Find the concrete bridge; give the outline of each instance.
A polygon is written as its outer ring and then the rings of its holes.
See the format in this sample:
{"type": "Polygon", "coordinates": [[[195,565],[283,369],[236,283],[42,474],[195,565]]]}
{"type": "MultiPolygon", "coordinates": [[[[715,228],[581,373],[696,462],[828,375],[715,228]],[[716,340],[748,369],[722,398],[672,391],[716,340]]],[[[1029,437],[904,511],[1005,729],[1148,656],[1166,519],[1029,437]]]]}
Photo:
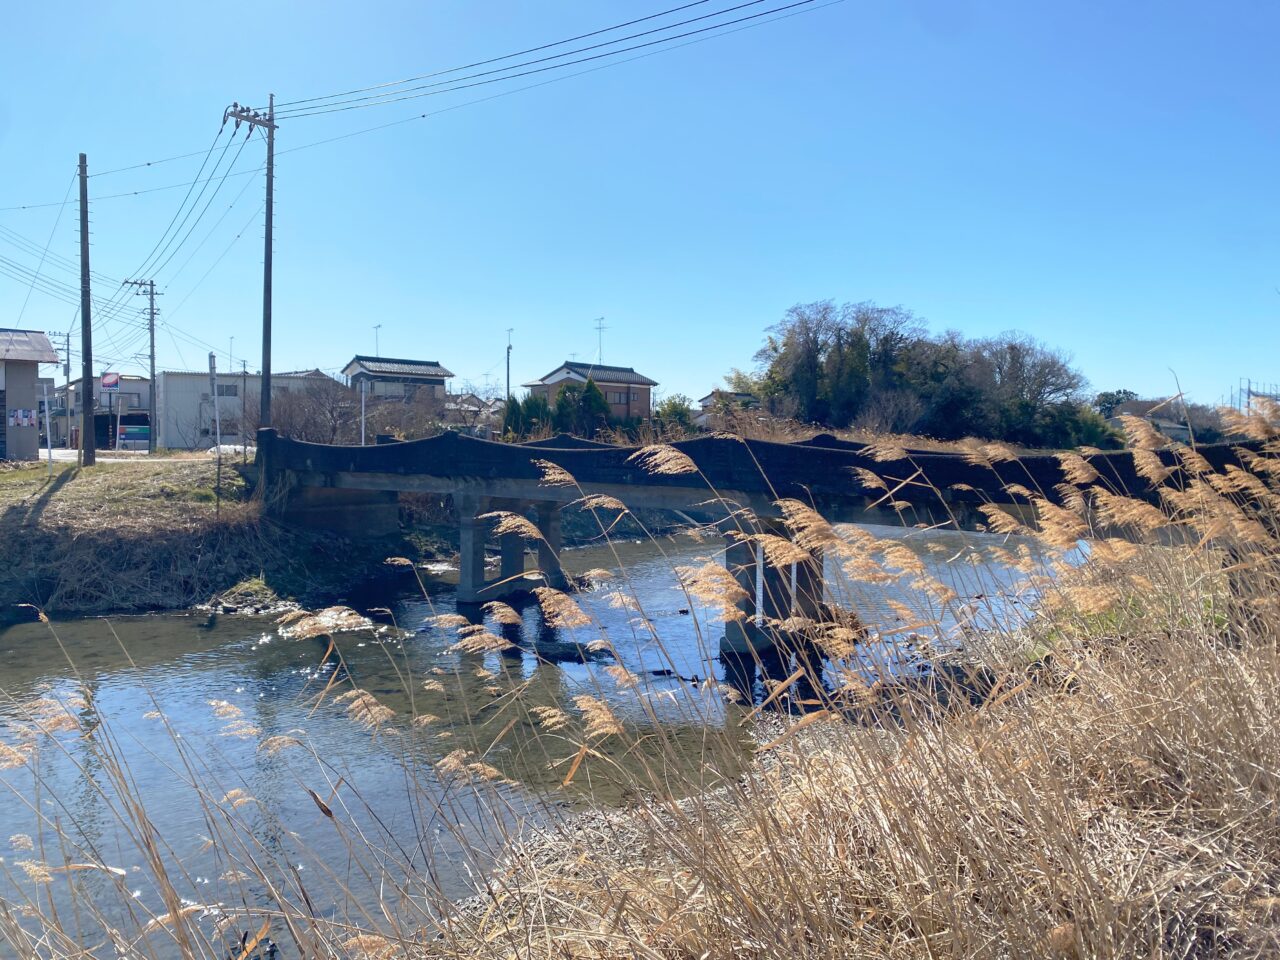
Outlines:
{"type": "MultiPolygon", "coordinates": [[[[265,428],[258,434],[258,465],[272,511],[286,522],[357,536],[382,536],[399,531],[398,494],[407,490],[451,496],[460,526],[459,603],[482,603],[528,589],[525,539],[511,531],[497,537],[501,566],[497,580],[486,580],[484,560],[492,523],[484,515],[498,510],[525,516],[538,526],[537,568],[548,585],[566,586],[561,560],[560,510],[587,495],[608,495],[633,508],[695,511],[718,522],[725,536],[726,565],[749,597],[747,613],[775,619],[816,613],[822,605],[822,556],[811,550],[787,571],[759,562],[757,544],[740,535],[764,531],[786,536],[779,500],[804,501],[832,522],[932,525],[973,530],[985,522],[979,506],[997,503],[1033,522],[1026,495],[1010,491],[1022,487],[1057,503],[1067,479],[1056,455],[1027,455],[1014,462],[980,463],[958,454],[915,450],[894,461],[877,460],[866,446],[823,436],[791,444],[712,435],[675,443],[677,466],[655,471],[639,450],[563,436],[525,444],[496,443],[450,433],[428,439],[360,447],[323,445],[291,440],[265,428]],[[548,484],[545,464],[561,468],[573,477],[573,484],[548,484]],[[885,479],[887,489],[873,484],[861,470],[885,479]]],[[[1100,487],[1139,496],[1151,485],[1138,475],[1128,451],[1091,456],[1100,487]]],[[[1200,446],[1199,451],[1216,470],[1239,459],[1233,446],[1200,446]]],[[[755,640],[731,622],[725,644],[730,648],[750,648],[755,640]]],[[[1177,467],[1174,454],[1158,454],[1167,465],[1177,467]]]]}

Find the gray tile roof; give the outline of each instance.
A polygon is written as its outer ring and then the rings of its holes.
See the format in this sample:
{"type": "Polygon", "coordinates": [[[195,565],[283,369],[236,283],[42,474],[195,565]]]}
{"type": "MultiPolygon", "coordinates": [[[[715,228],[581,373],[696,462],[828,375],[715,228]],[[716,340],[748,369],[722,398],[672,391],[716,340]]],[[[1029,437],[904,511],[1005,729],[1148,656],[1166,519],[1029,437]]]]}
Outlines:
{"type": "Polygon", "coordinates": [[[58,363],[59,358],[48,338],[44,333],[36,331],[0,328],[0,360],[26,361],[44,363],[58,363]]]}
{"type": "Polygon", "coordinates": [[[561,369],[567,369],[584,378],[593,379],[596,383],[617,384],[626,384],[646,386],[656,386],[658,382],[636,372],[632,367],[613,366],[572,361],[566,361],[538,382],[543,382],[561,369]]]}
{"type": "Polygon", "coordinates": [[[435,361],[426,361],[357,355],[346,366],[343,372],[350,376],[357,365],[370,374],[432,378],[449,378],[455,375],[435,361]]]}

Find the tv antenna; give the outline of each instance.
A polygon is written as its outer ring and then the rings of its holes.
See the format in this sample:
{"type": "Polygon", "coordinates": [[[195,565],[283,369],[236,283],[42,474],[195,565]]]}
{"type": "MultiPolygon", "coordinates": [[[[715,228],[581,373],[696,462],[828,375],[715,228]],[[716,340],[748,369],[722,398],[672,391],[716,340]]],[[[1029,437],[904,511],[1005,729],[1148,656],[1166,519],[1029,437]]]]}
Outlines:
{"type": "Polygon", "coordinates": [[[598,317],[594,322],[598,340],[597,364],[602,364],[602,341],[603,331],[609,328],[604,323],[604,317],[598,317]]]}

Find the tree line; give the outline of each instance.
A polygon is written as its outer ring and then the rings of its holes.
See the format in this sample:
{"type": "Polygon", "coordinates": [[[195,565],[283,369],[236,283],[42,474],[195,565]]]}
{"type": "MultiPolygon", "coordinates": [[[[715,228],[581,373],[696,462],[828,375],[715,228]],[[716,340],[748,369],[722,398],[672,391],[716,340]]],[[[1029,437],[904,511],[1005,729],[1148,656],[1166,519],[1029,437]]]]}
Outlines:
{"type": "Polygon", "coordinates": [[[756,395],[772,414],[836,428],[862,428],[877,432],[908,433],[948,440],[971,436],[998,439],[1030,447],[1114,446],[1116,437],[1084,392],[1088,382],[1064,354],[1020,333],[1007,333],[991,338],[968,339],[954,330],[935,335],[909,310],[866,302],[841,304],[826,300],[793,306],[779,323],[768,329],[765,345],[755,354],[756,371],[733,370],[727,379],[730,389],[756,395]]]}

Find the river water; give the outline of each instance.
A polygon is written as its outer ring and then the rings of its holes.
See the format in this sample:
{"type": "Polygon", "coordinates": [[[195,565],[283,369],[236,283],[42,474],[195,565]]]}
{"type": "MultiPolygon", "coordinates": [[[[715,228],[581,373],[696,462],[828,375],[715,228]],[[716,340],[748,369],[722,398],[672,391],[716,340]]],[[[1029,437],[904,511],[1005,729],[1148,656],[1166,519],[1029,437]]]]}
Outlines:
{"type": "MultiPolygon", "coordinates": [[[[411,582],[396,596],[351,598],[377,626],[338,635],[335,651],[325,639],[285,640],[272,620],[193,613],[22,624],[0,632],[0,743],[25,754],[0,754],[0,902],[33,903],[58,895],[58,884],[32,883],[40,864],[71,861],[112,867],[78,872],[74,879],[103,903],[108,919],[128,926],[128,911],[165,911],[142,835],[158,837],[156,854],[179,895],[195,905],[266,896],[235,879],[250,858],[305,893],[318,915],[361,917],[393,897],[362,872],[425,878],[433,897],[466,896],[507,835],[544,823],[558,809],[627,803],[646,778],[692,790],[738,774],[750,756],[740,719],[746,713],[705,680],[743,684],[717,657],[722,624],[680,590],[674,567],[713,560],[719,543],[685,536],[565,551],[570,573],[605,567],[624,576],[575,597],[596,625],[571,631],[548,628],[536,603],[520,607],[521,622],[504,630],[519,645],[502,653],[470,654],[451,649],[459,635],[432,618],[457,611],[448,578],[411,582]],[[594,750],[577,767],[581,696],[597,697],[640,736],[593,739],[594,750]],[[395,714],[371,729],[338,697],[356,686],[395,714]],[[469,777],[439,762],[459,749],[488,767],[469,777]],[[572,721],[564,730],[549,729],[541,708],[561,708],[572,721]],[[648,622],[609,601],[620,590],[638,601],[648,622]],[[586,649],[605,636],[613,654],[586,649]],[[618,663],[638,680],[618,683],[618,663]],[[126,795],[138,800],[146,816],[124,802],[126,795]]],[[[986,556],[997,538],[876,528],[877,536],[898,538],[922,557],[927,569],[969,603],[971,616],[998,622],[1020,615],[1019,574],[986,556]]],[[[896,630],[909,587],[859,587],[828,564],[829,590],[874,629],[896,630]]],[[[955,617],[944,617],[939,630],[956,629],[955,617]]]]}

